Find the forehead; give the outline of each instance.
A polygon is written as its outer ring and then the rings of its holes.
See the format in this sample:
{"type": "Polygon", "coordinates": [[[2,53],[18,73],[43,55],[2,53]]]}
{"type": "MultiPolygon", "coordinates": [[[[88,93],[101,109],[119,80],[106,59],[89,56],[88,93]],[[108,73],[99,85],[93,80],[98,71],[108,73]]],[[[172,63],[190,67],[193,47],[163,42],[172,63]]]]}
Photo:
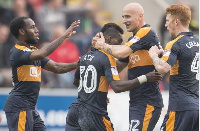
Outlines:
{"type": "Polygon", "coordinates": [[[166,17],[167,20],[175,18],[170,14],[167,14],[166,17]]]}
{"type": "Polygon", "coordinates": [[[29,27],[36,24],[34,22],[33,20],[29,18],[30,19],[26,19],[24,20],[27,28],[28,27],[29,27]]]}

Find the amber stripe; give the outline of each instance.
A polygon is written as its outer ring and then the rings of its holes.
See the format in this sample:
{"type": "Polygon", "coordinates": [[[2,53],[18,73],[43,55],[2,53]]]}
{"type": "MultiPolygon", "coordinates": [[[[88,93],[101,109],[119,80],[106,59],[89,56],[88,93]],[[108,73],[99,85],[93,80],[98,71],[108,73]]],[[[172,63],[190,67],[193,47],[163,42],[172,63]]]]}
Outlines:
{"type": "Polygon", "coordinates": [[[25,131],[26,117],[26,111],[20,111],[18,123],[18,130],[16,131],[25,131]]]}

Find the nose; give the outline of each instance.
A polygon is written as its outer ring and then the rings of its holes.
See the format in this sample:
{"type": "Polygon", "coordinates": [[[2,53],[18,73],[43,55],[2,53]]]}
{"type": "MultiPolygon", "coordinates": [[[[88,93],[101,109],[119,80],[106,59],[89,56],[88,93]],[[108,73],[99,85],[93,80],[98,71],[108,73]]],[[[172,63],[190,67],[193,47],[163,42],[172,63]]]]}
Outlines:
{"type": "Polygon", "coordinates": [[[165,27],[167,28],[167,23],[165,23],[165,27]]]}
{"type": "Polygon", "coordinates": [[[126,18],[123,18],[122,20],[124,25],[127,21],[126,18]]]}
{"type": "Polygon", "coordinates": [[[35,32],[38,33],[39,33],[39,29],[38,31],[37,27],[35,27],[35,32]]]}

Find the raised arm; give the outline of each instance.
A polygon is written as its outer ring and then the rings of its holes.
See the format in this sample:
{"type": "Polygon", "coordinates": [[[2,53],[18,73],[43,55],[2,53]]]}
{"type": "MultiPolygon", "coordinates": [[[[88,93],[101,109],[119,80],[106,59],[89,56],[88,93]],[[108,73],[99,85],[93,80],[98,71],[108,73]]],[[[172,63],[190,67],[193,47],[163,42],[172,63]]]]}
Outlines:
{"type": "Polygon", "coordinates": [[[125,58],[131,54],[132,53],[132,49],[129,47],[125,45],[110,45],[105,43],[105,39],[103,35],[104,34],[100,32],[100,33],[95,36],[92,41],[92,45],[97,49],[101,49],[112,55],[117,58],[125,58]]]}
{"type": "Polygon", "coordinates": [[[65,32],[63,35],[52,42],[46,45],[40,49],[31,53],[30,58],[32,60],[40,60],[51,54],[65,39],[70,37],[72,35],[76,33],[76,31],[74,31],[75,28],[79,26],[80,22],[80,20],[76,21],[74,21],[71,25],[65,32]]]}
{"type": "Polygon", "coordinates": [[[59,63],[52,61],[54,60],[49,60],[45,66],[44,69],[50,71],[54,73],[60,74],[61,73],[65,73],[73,70],[77,68],[79,64],[79,60],[78,62],[70,63],[59,63]]]}
{"type": "Polygon", "coordinates": [[[162,77],[160,73],[153,71],[154,72],[150,72],[145,75],[140,76],[132,80],[124,81],[112,81],[110,84],[110,85],[113,89],[115,93],[118,93],[131,90],[132,89],[145,82],[159,82],[157,81],[162,80],[162,77]]]}

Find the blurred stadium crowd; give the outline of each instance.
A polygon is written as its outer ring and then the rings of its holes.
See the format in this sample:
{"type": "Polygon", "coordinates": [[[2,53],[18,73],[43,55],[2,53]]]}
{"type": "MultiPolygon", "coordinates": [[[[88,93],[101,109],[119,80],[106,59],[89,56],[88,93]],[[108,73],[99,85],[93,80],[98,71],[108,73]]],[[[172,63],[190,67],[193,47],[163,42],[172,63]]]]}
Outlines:
{"type": "MultiPolygon", "coordinates": [[[[28,16],[34,20],[39,30],[40,36],[39,44],[37,45],[39,48],[60,36],[71,23],[75,20],[81,19],[81,26],[77,30],[77,34],[68,40],[64,42],[48,57],[57,62],[64,62],[68,63],[77,61],[80,55],[81,56],[87,52],[91,45],[91,41],[93,37],[96,33],[100,31],[101,27],[105,21],[112,21],[112,13],[108,11],[101,8],[102,4],[100,0],[5,0],[0,0],[0,15],[1,13],[0,22],[0,87],[12,87],[12,82],[11,69],[9,63],[9,51],[14,45],[16,40],[14,38],[10,33],[9,28],[9,24],[12,19],[18,16],[28,16]]],[[[68,73],[62,74],[54,74],[43,70],[42,77],[42,88],[73,88],[74,71],[68,73]]],[[[167,34],[164,26],[165,20],[165,16],[163,13],[163,17],[160,21],[160,27],[159,25],[161,43],[166,43],[170,38],[167,34]]],[[[190,26],[191,31],[195,33],[198,36],[199,29],[197,20],[192,20],[190,26]]],[[[169,76],[165,75],[162,82],[160,82],[160,86],[161,90],[167,90],[168,86],[169,76]]],[[[127,79],[126,70],[124,70],[120,75],[123,79],[127,79]]],[[[193,7],[192,9],[193,13],[194,11],[193,7]]],[[[166,45],[162,45],[163,47],[166,45]]]]}

